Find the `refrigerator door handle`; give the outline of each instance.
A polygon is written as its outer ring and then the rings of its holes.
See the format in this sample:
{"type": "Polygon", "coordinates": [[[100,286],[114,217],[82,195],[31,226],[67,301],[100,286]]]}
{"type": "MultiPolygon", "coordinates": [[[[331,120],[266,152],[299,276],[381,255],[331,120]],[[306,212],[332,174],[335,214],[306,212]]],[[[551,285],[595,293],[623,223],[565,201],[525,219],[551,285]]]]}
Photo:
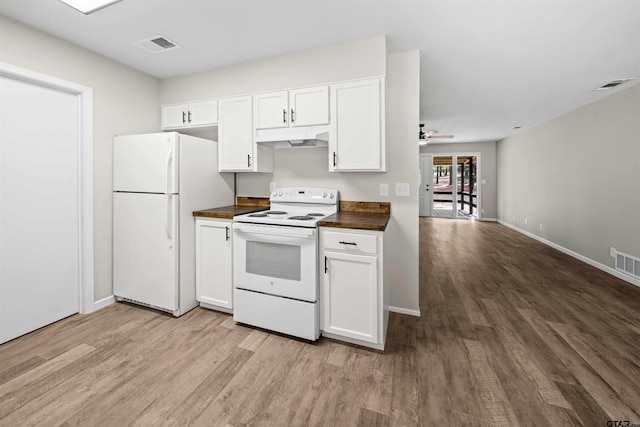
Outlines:
{"type": "Polygon", "coordinates": [[[169,248],[173,248],[173,239],[171,233],[171,202],[172,196],[167,194],[166,205],[165,230],[166,230],[167,236],[169,240],[169,248]]]}
{"type": "Polygon", "coordinates": [[[166,174],[167,180],[166,185],[166,189],[165,193],[167,194],[171,193],[170,189],[171,181],[171,177],[172,173],[171,169],[171,165],[173,161],[173,149],[170,149],[167,156],[166,167],[166,174]]]}

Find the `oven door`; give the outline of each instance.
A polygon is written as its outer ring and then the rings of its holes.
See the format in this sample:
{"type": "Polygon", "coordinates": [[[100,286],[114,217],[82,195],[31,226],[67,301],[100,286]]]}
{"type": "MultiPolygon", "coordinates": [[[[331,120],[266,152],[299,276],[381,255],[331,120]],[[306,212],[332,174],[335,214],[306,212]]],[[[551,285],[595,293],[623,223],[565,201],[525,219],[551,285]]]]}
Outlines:
{"type": "Polygon", "coordinates": [[[315,228],[307,228],[239,223],[234,223],[233,266],[235,288],[254,291],[306,301],[313,302],[317,301],[317,232],[315,228]]]}

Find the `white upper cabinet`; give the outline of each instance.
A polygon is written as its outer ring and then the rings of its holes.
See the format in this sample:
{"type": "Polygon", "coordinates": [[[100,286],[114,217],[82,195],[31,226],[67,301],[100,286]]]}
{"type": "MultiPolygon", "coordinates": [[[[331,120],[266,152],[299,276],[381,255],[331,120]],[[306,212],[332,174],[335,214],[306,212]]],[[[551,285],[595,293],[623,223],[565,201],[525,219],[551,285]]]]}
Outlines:
{"type": "Polygon", "coordinates": [[[322,125],[329,123],[329,97],[328,86],[317,86],[286,91],[273,92],[254,95],[254,129],[264,129],[288,127],[322,125]]]}
{"type": "Polygon", "coordinates": [[[254,121],[254,125],[256,129],[280,128],[289,126],[288,95],[288,91],[273,92],[253,95],[254,121]]]}
{"type": "Polygon", "coordinates": [[[273,168],[273,156],[272,149],[263,146],[258,147],[253,138],[252,96],[248,96],[220,99],[218,105],[219,124],[218,135],[218,159],[220,172],[271,172],[273,168]]]}
{"type": "Polygon", "coordinates": [[[202,101],[182,104],[162,106],[162,130],[179,129],[194,127],[215,126],[218,122],[218,105],[217,100],[202,101]]]}
{"type": "Polygon", "coordinates": [[[328,86],[316,86],[314,87],[302,88],[289,91],[290,119],[291,126],[304,126],[325,125],[329,123],[329,90],[328,86]]]}
{"type": "Polygon", "coordinates": [[[330,86],[330,103],[331,119],[329,135],[329,171],[385,171],[385,136],[383,112],[384,98],[384,79],[369,79],[365,80],[335,84],[330,86]]]}

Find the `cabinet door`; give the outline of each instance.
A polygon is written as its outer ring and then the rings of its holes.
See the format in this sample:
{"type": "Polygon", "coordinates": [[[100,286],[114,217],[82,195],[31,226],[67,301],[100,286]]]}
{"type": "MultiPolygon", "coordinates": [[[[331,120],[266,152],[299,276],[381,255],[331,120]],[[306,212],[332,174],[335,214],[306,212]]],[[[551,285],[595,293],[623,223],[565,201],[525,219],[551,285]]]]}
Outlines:
{"type": "Polygon", "coordinates": [[[188,125],[192,126],[200,126],[215,125],[217,122],[217,100],[211,100],[209,101],[205,101],[190,103],[187,116],[188,125]]]}
{"type": "Polygon", "coordinates": [[[204,220],[197,219],[196,224],[196,299],[200,302],[232,310],[232,243],[231,222],[204,220]]]}
{"type": "Polygon", "coordinates": [[[319,86],[315,87],[297,89],[289,91],[290,117],[290,126],[300,126],[323,125],[329,123],[329,95],[328,86],[319,86]]]}
{"type": "Polygon", "coordinates": [[[288,91],[281,91],[262,94],[254,95],[253,99],[254,105],[254,125],[256,129],[276,128],[287,127],[289,124],[288,95],[288,91]]]}
{"type": "Polygon", "coordinates": [[[378,343],[378,296],[377,257],[371,256],[325,251],[325,269],[323,285],[323,331],[368,342],[378,343]]]}
{"type": "Polygon", "coordinates": [[[231,98],[219,100],[219,140],[218,144],[219,156],[219,171],[252,171],[255,164],[252,119],[252,99],[250,95],[243,97],[231,98]]]}
{"type": "Polygon", "coordinates": [[[380,93],[381,81],[377,79],[332,85],[330,97],[331,120],[329,136],[329,171],[376,171],[383,170],[382,156],[381,98],[380,93]]]}
{"type": "Polygon", "coordinates": [[[187,111],[188,107],[185,103],[180,105],[176,105],[166,106],[162,107],[162,130],[168,129],[183,128],[187,126],[187,111]]]}

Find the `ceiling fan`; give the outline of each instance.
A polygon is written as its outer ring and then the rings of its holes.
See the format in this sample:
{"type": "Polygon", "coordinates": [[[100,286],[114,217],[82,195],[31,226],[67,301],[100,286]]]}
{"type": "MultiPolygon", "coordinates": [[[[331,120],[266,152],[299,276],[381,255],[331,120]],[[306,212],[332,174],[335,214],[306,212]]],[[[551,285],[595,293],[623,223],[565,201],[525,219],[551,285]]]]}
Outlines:
{"type": "Polygon", "coordinates": [[[434,129],[424,132],[423,127],[424,129],[425,124],[419,124],[419,140],[422,145],[426,144],[428,142],[432,139],[450,139],[454,138],[454,135],[435,135],[440,132],[434,129]]]}

